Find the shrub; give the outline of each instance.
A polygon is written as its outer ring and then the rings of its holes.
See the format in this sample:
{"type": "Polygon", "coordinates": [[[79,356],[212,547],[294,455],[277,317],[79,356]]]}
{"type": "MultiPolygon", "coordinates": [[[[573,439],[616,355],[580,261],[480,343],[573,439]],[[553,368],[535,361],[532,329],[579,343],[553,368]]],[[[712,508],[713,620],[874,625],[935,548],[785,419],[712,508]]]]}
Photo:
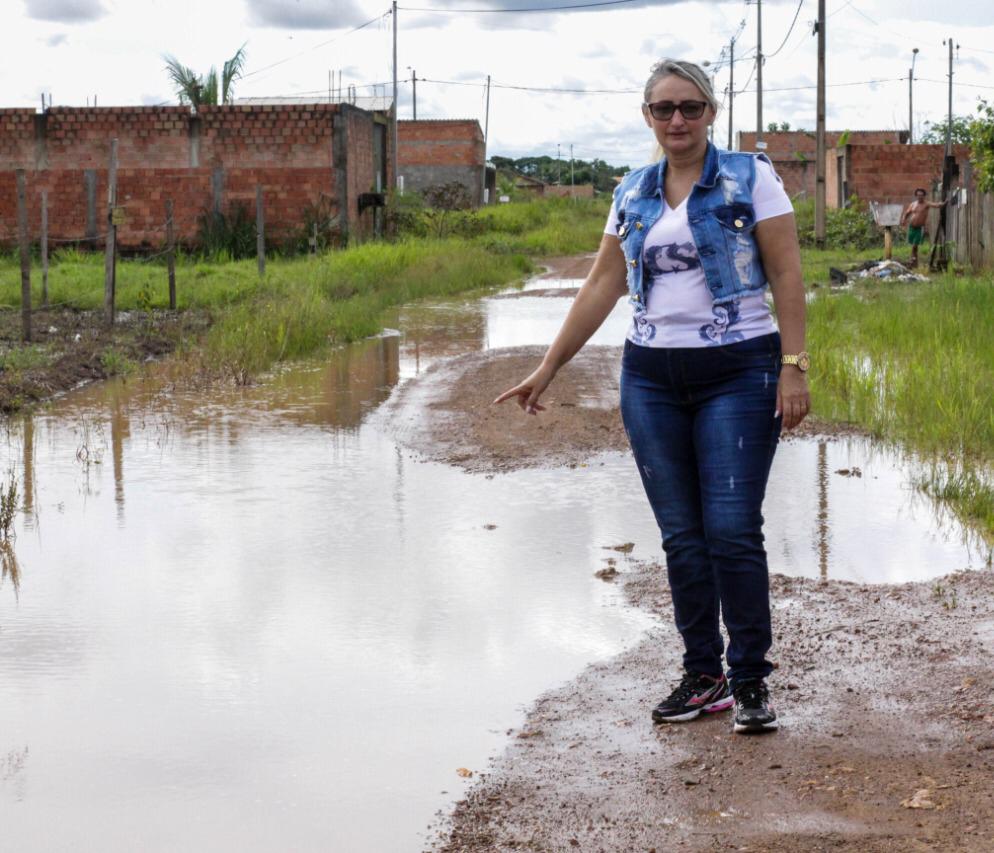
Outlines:
{"type": "MultiPolygon", "coordinates": [[[[826,213],[826,247],[831,248],[838,248],[862,250],[881,246],[882,237],[865,203],[856,196],[852,196],[846,208],[827,208],[826,213]]],[[[814,206],[814,199],[794,202],[796,223],[800,245],[807,247],[815,247],[814,206]]]]}
{"type": "Polygon", "coordinates": [[[197,240],[202,251],[209,256],[215,257],[224,256],[234,260],[255,256],[256,249],[256,224],[246,204],[242,202],[235,202],[229,206],[228,213],[204,209],[198,219],[198,231],[197,240]]]}

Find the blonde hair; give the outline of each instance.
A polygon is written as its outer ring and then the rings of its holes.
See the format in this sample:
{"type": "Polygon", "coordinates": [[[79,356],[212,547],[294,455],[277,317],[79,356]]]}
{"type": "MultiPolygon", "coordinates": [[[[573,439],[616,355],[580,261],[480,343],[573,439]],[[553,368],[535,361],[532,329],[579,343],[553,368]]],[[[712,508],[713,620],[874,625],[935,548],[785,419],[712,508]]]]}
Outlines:
{"type": "Polygon", "coordinates": [[[700,66],[691,62],[665,58],[652,66],[644,91],[644,100],[647,104],[650,99],[652,90],[659,81],[669,76],[678,76],[691,82],[698,88],[710,107],[717,112],[719,104],[715,96],[711,82],[708,76],[700,66]]]}
{"type": "MultiPolygon", "coordinates": [[[[651,66],[650,75],[644,87],[644,102],[648,104],[653,87],[661,80],[669,76],[678,76],[691,82],[697,87],[711,108],[717,113],[719,104],[714,93],[712,84],[708,76],[700,66],[691,62],[665,58],[651,66]]],[[[650,162],[658,162],[665,155],[662,148],[657,142],[650,157],[650,162]]]]}

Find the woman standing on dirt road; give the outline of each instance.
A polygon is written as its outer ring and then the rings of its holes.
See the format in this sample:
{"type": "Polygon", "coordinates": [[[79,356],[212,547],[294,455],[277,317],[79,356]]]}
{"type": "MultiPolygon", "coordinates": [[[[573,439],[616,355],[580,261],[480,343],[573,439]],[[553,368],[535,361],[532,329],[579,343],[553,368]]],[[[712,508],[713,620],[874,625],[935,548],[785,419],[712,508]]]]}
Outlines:
{"type": "Polygon", "coordinates": [[[655,722],[678,722],[734,707],[735,732],[768,731],[779,725],[764,681],[773,669],[766,656],[772,641],[767,562],[763,543],[761,506],[780,430],[793,428],[805,418],[811,404],[806,381],[805,306],[800,257],[792,206],[766,156],[720,150],[708,141],[708,129],[715,119],[717,103],[707,75],[694,63],[664,60],[654,66],[645,88],[642,113],[664,153],[660,162],[630,172],[618,187],[594,265],[540,366],[522,382],[499,396],[495,403],[514,397],[528,415],[545,410],[538,401],[560,368],[577,353],[626,293],[633,310],[633,321],[625,343],[621,375],[621,413],[641,479],[662,534],[676,625],[685,643],[683,680],[651,711],[655,722]],[[776,329],[763,293],[770,284],[780,328],[776,329]],[[725,677],[719,609],[729,636],[725,677]]]}

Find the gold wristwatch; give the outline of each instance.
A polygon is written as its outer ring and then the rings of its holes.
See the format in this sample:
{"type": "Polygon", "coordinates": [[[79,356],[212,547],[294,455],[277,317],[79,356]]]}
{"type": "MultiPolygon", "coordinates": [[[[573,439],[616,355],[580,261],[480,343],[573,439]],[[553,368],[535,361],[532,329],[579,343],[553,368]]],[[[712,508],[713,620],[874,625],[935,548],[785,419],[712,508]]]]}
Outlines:
{"type": "Polygon", "coordinates": [[[810,356],[805,350],[795,355],[782,355],[781,361],[783,365],[793,365],[803,372],[807,372],[810,366],[810,356]]]}

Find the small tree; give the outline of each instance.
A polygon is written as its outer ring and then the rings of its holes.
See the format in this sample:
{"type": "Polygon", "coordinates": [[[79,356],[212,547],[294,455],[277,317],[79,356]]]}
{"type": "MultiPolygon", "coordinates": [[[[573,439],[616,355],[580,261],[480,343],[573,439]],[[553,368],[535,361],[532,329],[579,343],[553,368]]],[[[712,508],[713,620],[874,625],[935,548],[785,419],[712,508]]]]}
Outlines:
{"type": "Polygon", "coordinates": [[[450,221],[456,211],[467,210],[472,205],[468,189],[457,181],[430,187],[423,191],[423,197],[427,207],[425,214],[429,222],[434,235],[440,238],[448,236],[450,229],[450,221]]]}
{"type": "Polygon", "coordinates": [[[183,65],[172,55],[164,55],[167,73],[175,86],[181,104],[188,104],[196,108],[203,105],[231,104],[234,94],[233,85],[235,80],[242,76],[246,56],[244,43],[233,56],[223,64],[222,71],[219,79],[216,67],[212,66],[206,75],[200,75],[188,67],[183,65]]]}
{"type": "MultiPolygon", "coordinates": [[[[928,121],[925,122],[925,130],[920,140],[922,144],[945,144],[948,120],[933,123],[928,121]]],[[[971,143],[970,131],[971,117],[954,116],[952,120],[952,144],[967,144],[971,143]]]]}
{"type": "Polygon", "coordinates": [[[979,117],[974,119],[970,125],[971,160],[976,170],[976,179],[977,187],[983,192],[994,192],[994,106],[981,99],[978,108],[979,117]]]}

